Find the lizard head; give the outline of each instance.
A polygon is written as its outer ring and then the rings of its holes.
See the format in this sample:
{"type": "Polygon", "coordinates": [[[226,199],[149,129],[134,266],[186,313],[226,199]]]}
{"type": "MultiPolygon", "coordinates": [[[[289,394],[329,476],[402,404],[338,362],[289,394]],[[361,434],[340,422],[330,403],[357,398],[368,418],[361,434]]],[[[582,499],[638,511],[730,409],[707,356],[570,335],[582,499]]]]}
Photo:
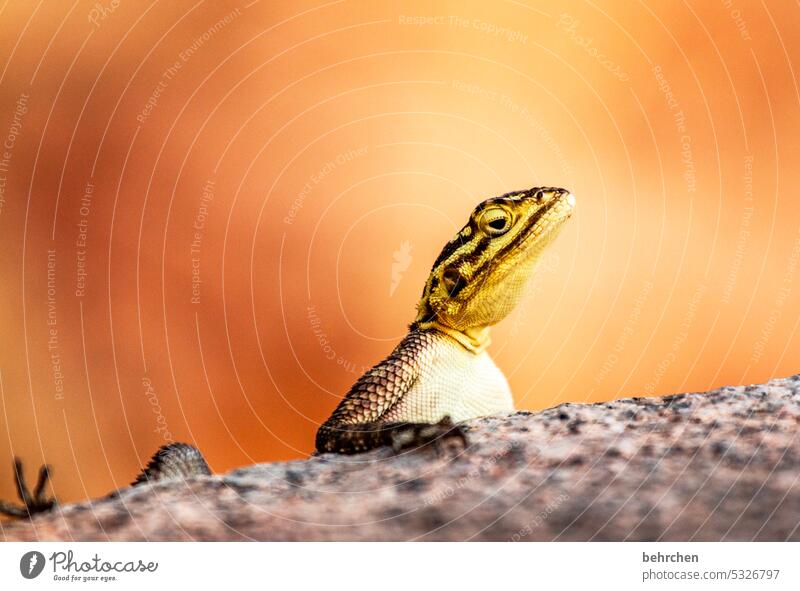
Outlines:
{"type": "Polygon", "coordinates": [[[450,333],[474,334],[500,321],[512,311],[522,296],[527,282],[532,275],[541,252],[553,239],[573,211],[576,199],[567,191],[559,188],[539,187],[513,192],[481,202],[471,214],[468,222],[452,240],[446,244],[434,264],[417,308],[419,313],[411,327],[424,328],[434,326],[450,333]]]}

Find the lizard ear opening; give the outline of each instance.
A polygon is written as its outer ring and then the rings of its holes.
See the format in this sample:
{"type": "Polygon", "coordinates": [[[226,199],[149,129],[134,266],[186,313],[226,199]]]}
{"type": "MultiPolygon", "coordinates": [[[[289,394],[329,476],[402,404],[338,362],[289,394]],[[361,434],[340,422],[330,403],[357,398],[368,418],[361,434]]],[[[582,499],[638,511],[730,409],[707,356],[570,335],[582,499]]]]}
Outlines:
{"type": "Polygon", "coordinates": [[[450,297],[456,297],[461,290],[466,286],[466,280],[456,268],[448,268],[444,270],[442,277],[442,283],[450,297]]]}

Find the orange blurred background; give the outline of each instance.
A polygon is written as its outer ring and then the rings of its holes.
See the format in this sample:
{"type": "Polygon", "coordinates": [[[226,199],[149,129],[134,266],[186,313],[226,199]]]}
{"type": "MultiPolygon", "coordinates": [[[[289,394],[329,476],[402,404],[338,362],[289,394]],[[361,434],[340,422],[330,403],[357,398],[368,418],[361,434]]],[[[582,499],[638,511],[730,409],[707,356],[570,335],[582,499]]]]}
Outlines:
{"type": "Polygon", "coordinates": [[[542,184],[568,187],[579,200],[576,214],[548,253],[524,303],[493,332],[492,353],[509,378],[518,408],[539,409],[567,401],[597,401],[757,382],[800,371],[798,312],[800,95],[794,69],[800,67],[800,10],[795,3],[730,1],[677,3],[507,2],[131,2],[30,2],[10,0],[0,14],[0,306],[0,396],[0,498],[13,498],[11,456],[24,457],[30,474],[44,460],[55,465],[55,492],[63,502],[98,495],[127,484],[156,448],[167,440],[185,440],[201,446],[216,472],[252,462],[300,458],[311,452],[316,428],[363,369],[385,356],[403,334],[434,258],[482,198],[542,184]]]}

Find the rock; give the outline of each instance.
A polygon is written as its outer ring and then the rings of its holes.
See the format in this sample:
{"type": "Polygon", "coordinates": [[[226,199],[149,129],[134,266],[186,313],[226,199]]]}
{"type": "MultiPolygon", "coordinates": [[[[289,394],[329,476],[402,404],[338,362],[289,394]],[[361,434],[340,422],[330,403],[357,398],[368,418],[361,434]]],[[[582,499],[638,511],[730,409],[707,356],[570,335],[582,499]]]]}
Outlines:
{"type": "Polygon", "coordinates": [[[538,413],[523,412],[468,421],[469,447],[464,450],[431,448],[395,455],[388,448],[356,456],[319,455],[303,461],[254,465],[225,474],[124,489],[115,497],[65,506],[31,520],[2,523],[5,540],[694,540],[800,540],[800,375],[761,385],[655,398],[635,398],[596,404],[566,404],[538,413]]]}

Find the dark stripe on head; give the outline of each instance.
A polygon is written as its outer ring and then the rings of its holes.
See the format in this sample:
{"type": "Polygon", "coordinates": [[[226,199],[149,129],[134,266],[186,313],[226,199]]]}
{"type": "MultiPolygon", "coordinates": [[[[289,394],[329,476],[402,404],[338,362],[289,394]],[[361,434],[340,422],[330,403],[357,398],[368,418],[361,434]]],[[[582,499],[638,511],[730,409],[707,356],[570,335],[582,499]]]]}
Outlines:
{"type": "Polygon", "coordinates": [[[523,229],[517,232],[513,240],[512,240],[496,253],[495,257],[503,257],[515,248],[519,246],[518,238],[529,233],[534,226],[543,218],[557,202],[553,201],[547,205],[543,206],[528,219],[523,229]]]}
{"type": "Polygon", "coordinates": [[[476,244],[474,249],[470,252],[465,253],[452,262],[450,266],[459,268],[466,264],[474,262],[480,258],[491,242],[492,238],[488,236],[482,236],[476,244]]]}
{"type": "Polygon", "coordinates": [[[491,258],[478,268],[473,275],[473,280],[477,278],[493,261],[498,258],[504,260],[505,256],[512,250],[519,247],[519,237],[527,234],[536,224],[551,208],[556,203],[555,201],[548,205],[542,207],[531,216],[526,222],[524,227],[516,233],[514,237],[491,258]]]}
{"type": "Polygon", "coordinates": [[[428,284],[429,289],[427,293],[427,295],[429,295],[435,290],[439,283],[439,279],[438,275],[433,274],[435,275],[432,275],[428,284]]]}
{"type": "Polygon", "coordinates": [[[459,235],[457,236],[451,241],[446,244],[436,259],[432,267],[433,270],[448,258],[459,248],[468,242],[468,240],[464,240],[459,231],[459,235]]]}

